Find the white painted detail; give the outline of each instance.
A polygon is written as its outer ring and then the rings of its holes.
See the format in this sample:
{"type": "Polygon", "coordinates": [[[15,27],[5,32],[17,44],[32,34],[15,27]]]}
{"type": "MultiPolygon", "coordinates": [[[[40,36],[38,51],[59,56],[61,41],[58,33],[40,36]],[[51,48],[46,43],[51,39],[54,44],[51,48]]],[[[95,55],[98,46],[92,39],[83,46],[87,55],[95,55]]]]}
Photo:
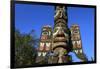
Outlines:
{"type": "Polygon", "coordinates": [[[49,50],[50,48],[51,43],[46,43],[46,50],[49,50]]]}
{"type": "Polygon", "coordinates": [[[49,47],[50,47],[50,43],[46,43],[46,46],[49,47]]]}
{"type": "Polygon", "coordinates": [[[51,33],[49,30],[49,35],[50,37],[51,33]]]}
{"type": "Polygon", "coordinates": [[[42,41],[40,44],[40,50],[43,50],[44,48],[44,43],[42,41]]]}
{"type": "Polygon", "coordinates": [[[41,56],[41,52],[38,52],[38,56],[41,56]]]}
{"type": "Polygon", "coordinates": [[[48,32],[43,32],[42,35],[46,35],[44,34],[48,35],[48,32]]]}
{"type": "Polygon", "coordinates": [[[53,38],[56,36],[59,31],[58,29],[54,34],[53,32],[53,38]]]}
{"type": "Polygon", "coordinates": [[[60,11],[56,11],[56,15],[53,17],[56,18],[58,16],[60,11]]]}
{"type": "Polygon", "coordinates": [[[45,28],[42,30],[47,30],[45,28]]]}
{"type": "Polygon", "coordinates": [[[75,53],[78,54],[78,50],[75,50],[75,53]]]}
{"type": "Polygon", "coordinates": [[[71,31],[71,34],[74,34],[72,32],[74,31],[71,31]]]}
{"type": "Polygon", "coordinates": [[[44,45],[44,43],[41,42],[40,45],[42,48],[44,45]]]}
{"type": "Polygon", "coordinates": [[[46,54],[46,52],[41,53],[43,54],[44,57],[46,54]]]}
{"type": "Polygon", "coordinates": [[[82,53],[82,49],[80,49],[80,53],[82,53]]]}
{"type": "Polygon", "coordinates": [[[44,35],[44,33],[41,34],[44,35]]]}
{"type": "Polygon", "coordinates": [[[80,41],[81,43],[80,39],[78,42],[77,40],[77,44],[80,45],[80,41]]]}
{"type": "Polygon", "coordinates": [[[75,42],[75,41],[72,42],[74,46],[75,42]]]}
{"type": "Polygon", "coordinates": [[[63,61],[62,62],[62,57],[60,55],[59,58],[58,63],[62,63],[63,61]]]}

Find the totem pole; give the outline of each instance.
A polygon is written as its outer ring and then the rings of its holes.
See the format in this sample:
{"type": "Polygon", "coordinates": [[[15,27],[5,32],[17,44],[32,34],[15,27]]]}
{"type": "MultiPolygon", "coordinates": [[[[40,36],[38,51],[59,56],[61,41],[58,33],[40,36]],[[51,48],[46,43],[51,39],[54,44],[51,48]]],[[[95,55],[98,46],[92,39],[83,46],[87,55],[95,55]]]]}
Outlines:
{"type": "Polygon", "coordinates": [[[55,55],[57,55],[57,56],[53,58],[57,59],[52,62],[55,63],[64,63],[71,62],[71,56],[69,55],[68,54],[70,50],[70,46],[69,48],[70,44],[69,46],[70,42],[70,34],[68,33],[70,33],[69,29],[67,25],[68,24],[68,20],[67,13],[64,6],[56,6],[55,10],[56,8],[54,19],[55,20],[54,23],[53,40],[53,43],[52,48],[55,55]]]}
{"type": "Polygon", "coordinates": [[[68,28],[68,21],[67,10],[67,6],[66,9],[64,5],[63,7],[62,5],[60,6],[56,6],[55,8],[54,23],[53,31],[52,32],[52,27],[50,26],[44,26],[42,29],[41,38],[40,36],[40,41],[38,49],[38,55],[37,53],[36,63],[41,64],[47,64],[62,63],[71,63],[72,61],[72,56],[68,54],[71,52],[75,53],[77,57],[83,61],[84,62],[89,60],[87,59],[85,54],[83,52],[82,46],[82,42],[80,34],[80,30],[79,26],[75,24],[70,27],[72,28],[68,28]]]}
{"type": "Polygon", "coordinates": [[[38,50],[36,61],[36,63],[43,64],[44,64],[48,63],[48,60],[46,56],[47,56],[47,55],[51,50],[51,44],[52,40],[51,42],[52,34],[52,30],[51,26],[44,26],[42,29],[41,38],[40,36],[40,41],[39,45],[38,50]]]}

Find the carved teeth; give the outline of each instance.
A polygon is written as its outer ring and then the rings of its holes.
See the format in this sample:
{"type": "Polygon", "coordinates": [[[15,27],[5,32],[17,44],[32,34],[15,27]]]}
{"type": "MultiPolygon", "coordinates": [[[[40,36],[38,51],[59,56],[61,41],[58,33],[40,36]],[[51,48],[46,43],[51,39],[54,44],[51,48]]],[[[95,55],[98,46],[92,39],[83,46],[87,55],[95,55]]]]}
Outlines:
{"type": "Polygon", "coordinates": [[[80,49],[80,53],[82,53],[82,49],[80,49]]]}
{"type": "Polygon", "coordinates": [[[41,52],[38,52],[38,56],[41,56],[41,52]]]}
{"type": "Polygon", "coordinates": [[[75,53],[78,54],[78,50],[75,50],[75,53]]]}
{"type": "Polygon", "coordinates": [[[81,53],[82,53],[82,49],[78,50],[74,50],[76,54],[81,53]]]}
{"type": "Polygon", "coordinates": [[[47,55],[46,54],[46,52],[43,52],[43,56],[47,55]]]}

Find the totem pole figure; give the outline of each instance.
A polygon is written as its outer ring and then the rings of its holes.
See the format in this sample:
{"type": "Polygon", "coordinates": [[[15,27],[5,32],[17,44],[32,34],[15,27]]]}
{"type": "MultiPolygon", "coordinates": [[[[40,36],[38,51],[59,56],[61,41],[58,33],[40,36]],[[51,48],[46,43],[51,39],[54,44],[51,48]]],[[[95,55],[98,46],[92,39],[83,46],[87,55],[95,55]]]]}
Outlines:
{"type": "Polygon", "coordinates": [[[73,47],[73,51],[76,55],[77,57],[83,61],[88,61],[88,59],[87,59],[85,54],[83,53],[82,46],[82,42],[80,34],[79,26],[75,24],[76,25],[72,25],[70,29],[71,31],[71,39],[73,47]]]}
{"type": "Polygon", "coordinates": [[[62,63],[71,63],[72,61],[72,56],[68,54],[71,52],[74,52],[78,58],[82,60],[83,61],[88,61],[88,59],[87,59],[85,54],[83,52],[82,45],[82,41],[81,39],[79,26],[77,25],[76,24],[71,26],[71,28],[68,28],[68,20],[67,11],[66,13],[67,8],[64,7],[66,6],[56,6],[55,9],[54,23],[53,32],[51,26],[44,26],[42,29],[41,37],[40,40],[40,44],[38,50],[37,58],[36,59],[36,63],[41,64],[47,64],[62,63]]]}
{"type": "Polygon", "coordinates": [[[44,26],[42,29],[42,31],[40,39],[40,43],[38,48],[38,52],[36,60],[36,63],[43,64],[48,62],[46,59],[45,61],[47,53],[50,51],[51,51],[51,44],[52,34],[52,30],[51,26],[44,26]]]}
{"type": "Polygon", "coordinates": [[[69,33],[69,29],[67,25],[67,19],[68,21],[67,17],[68,18],[66,14],[67,14],[64,6],[56,6],[56,8],[54,9],[56,9],[54,18],[55,20],[54,26],[53,37],[53,43],[52,48],[54,53],[58,55],[58,58],[55,59],[59,59],[55,62],[58,63],[66,63],[72,61],[68,59],[70,58],[68,57],[69,55],[68,56],[69,50],[69,45],[70,47],[69,42],[69,37],[70,37],[69,33]],[[67,54],[66,56],[64,55],[67,54]]]}

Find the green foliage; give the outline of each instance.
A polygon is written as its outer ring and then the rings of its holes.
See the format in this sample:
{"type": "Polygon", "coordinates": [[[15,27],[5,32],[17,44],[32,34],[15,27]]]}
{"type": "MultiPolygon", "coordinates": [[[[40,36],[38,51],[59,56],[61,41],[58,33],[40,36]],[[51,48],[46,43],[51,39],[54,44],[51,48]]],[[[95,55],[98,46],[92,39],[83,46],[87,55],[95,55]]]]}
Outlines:
{"type": "Polygon", "coordinates": [[[38,38],[37,40],[34,35],[34,31],[30,32],[32,33],[26,34],[21,34],[20,31],[16,30],[15,33],[15,67],[20,67],[24,66],[33,65],[35,64],[36,52],[36,51],[35,47],[38,42],[38,38]]]}

